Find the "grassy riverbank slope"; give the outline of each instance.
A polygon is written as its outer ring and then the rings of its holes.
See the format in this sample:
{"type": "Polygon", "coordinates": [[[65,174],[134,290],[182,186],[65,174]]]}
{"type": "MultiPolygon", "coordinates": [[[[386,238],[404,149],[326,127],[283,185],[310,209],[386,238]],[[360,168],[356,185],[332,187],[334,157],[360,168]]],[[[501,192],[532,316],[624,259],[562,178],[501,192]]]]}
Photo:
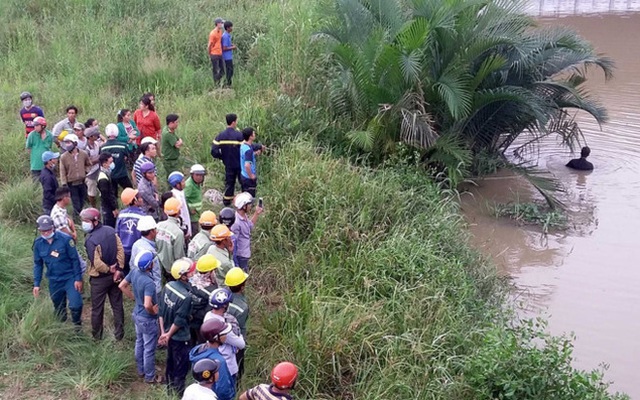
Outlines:
{"type": "Polygon", "coordinates": [[[47,295],[36,301],[31,297],[31,243],[35,235],[32,222],[40,207],[40,189],[29,184],[22,126],[17,119],[18,93],[29,89],[45,110],[50,126],[62,117],[68,103],[80,107],[80,118],[97,117],[103,127],[113,121],[118,108],[135,108],[140,92],[156,92],[160,116],[175,112],[181,116],[179,134],[185,138],[185,158],[206,164],[210,172],[205,187],[221,189],[221,166],[209,158],[209,144],[229,111],[239,113],[241,126],[255,125],[260,139],[271,147],[269,153],[260,159],[261,191],[267,210],[255,234],[255,261],[248,292],[252,309],[245,387],[266,380],[272,363],[288,358],[299,365],[301,372],[295,397],[305,399],[608,399],[600,374],[574,371],[570,366],[571,342],[543,335],[542,328],[532,323],[514,324],[504,303],[504,287],[491,267],[468,249],[456,204],[416,168],[395,166],[370,171],[333,157],[314,140],[334,126],[322,109],[315,108],[311,88],[315,83],[315,49],[310,37],[323,21],[312,0],[221,0],[216,2],[165,0],[8,0],[0,3],[0,118],[5,125],[0,138],[0,316],[0,398],[68,398],[72,399],[165,398],[164,390],[136,383],[133,361],[133,326],[127,321],[125,341],[116,344],[110,337],[96,344],[88,335],[88,319],[82,335],[75,335],[69,325],[55,322],[47,295]],[[207,34],[216,15],[233,20],[236,30],[234,38],[239,47],[235,91],[213,91],[208,60],[205,53],[207,34]]]}

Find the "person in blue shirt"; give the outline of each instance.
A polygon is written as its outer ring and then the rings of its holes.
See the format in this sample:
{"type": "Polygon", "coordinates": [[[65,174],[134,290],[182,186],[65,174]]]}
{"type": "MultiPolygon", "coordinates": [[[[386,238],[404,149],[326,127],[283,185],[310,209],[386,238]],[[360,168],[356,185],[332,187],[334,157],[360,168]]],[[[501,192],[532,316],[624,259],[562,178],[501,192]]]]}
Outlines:
{"type": "Polygon", "coordinates": [[[231,34],[233,30],[233,23],[230,21],[224,21],[224,29],[225,31],[222,35],[221,41],[222,49],[222,56],[225,64],[226,82],[225,87],[231,87],[232,83],[232,78],[234,73],[233,60],[233,51],[236,50],[236,46],[232,44],[232,38],[231,34]]]}
{"type": "Polygon", "coordinates": [[[254,142],[256,137],[255,129],[251,127],[248,127],[242,130],[242,133],[244,141],[240,147],[240,157],[241,183],[242,191],[250,193],[255,199],[256,195],[257,181],[256,155],[260,155],[263,150],[263,146],[254,142]]]}
{"type": "Polygon", "coordinates": [[[227,366],[224,356],[220,353],[219,348],[226,340],[227,335],[232,331],[232,326],[224,321],[216,318],[211,318],[203,323],[200,329],[201,337],[207,341],[192,348],[189,354],[189,361],[193,364],[202,359],[210,359],[218,362],[219,366],[218,372],[219,376],[213,388],[218,400],[231,400],[235,399],[236,393],[235,385],[227,366]]]}
{"type": "Polygon", "coordinates": [[[135,356],[138,376],[144,376],[145,383],[159,383],[163,382],[162,376],[155,373],[155,356],[159,334],[158,316],[159,308],[157,300],[156,288],[151,273],[156,255],[152,251],[142,250],[132,262],[136,265],[119,285],[120,290],[129,298],[135,302],[134,309],[132,315],[136,331],[135,356]]]}
{"type": "Polygon", "coordinates": [[[76,326],[80,327],[83,304],[81,293],[83,289],[82,274],[77,250],[73,238],[65,233],[55,231],[53,221],[50,216],[41,215],[36,222],[40,236],[34,242],[33,248],[34,264],[33,268],[34,278],[33,296],[37,298],[39,296],[44,267],[46,265],[46,275],[49,281],[50,296],[57,316],[64,322],[67,318],[67,302],[71,313],[72,321],[76,326]]]}
{"type": "Polygon", "coordinates": [[[120,211],[117,218],[115,227],[116,232],[122,243],[125,255],[125,265],[123,269],[125,276],[130,272],[131,253],[134,243],[142,237],[141,232],[137,229],[137,225],[140,218],[144,217],[146,214],[141,207],[144,202],[137,189],[129,188],[125,188],[120,195],[123,206],[127,207],[120,211]]]}

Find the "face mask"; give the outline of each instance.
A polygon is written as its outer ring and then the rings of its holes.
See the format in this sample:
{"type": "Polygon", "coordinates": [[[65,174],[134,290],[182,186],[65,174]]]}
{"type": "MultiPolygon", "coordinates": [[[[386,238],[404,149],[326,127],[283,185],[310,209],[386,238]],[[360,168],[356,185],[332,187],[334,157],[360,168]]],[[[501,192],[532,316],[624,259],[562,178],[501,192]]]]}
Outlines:
{"type": "Polygon", "coordinates": [[[94,228],[93,224],[90,222],[88,222],[82,221],[82,230],[86,233],[90,233],[94,228]]]}
{"type": "Polygon", "coordinates": [[[115,164],[113,161],[111,164],[110,162],[109,169],[111,171],[113,171],[115,168],[115,164]]]}
{"type": "Polygon", "coordinates": [[[75,143],[71,142],[69,143],[63,143],[62,146],[67,152],[69,152],[73,151],[75,147],[75,143]]]}
{"type": "Polygon", "coordinates": [[[29,108],[32,104],[32,100],[30,99],[26,99],[22,101],[22,103],[25,108],[29,108]]]}
{"type": "Polygon", "coordinates": [[[46,240],[50,239],[54,236],[54,232],[53,230],[50,234],[46,235],[40,235],[46,240]]]}

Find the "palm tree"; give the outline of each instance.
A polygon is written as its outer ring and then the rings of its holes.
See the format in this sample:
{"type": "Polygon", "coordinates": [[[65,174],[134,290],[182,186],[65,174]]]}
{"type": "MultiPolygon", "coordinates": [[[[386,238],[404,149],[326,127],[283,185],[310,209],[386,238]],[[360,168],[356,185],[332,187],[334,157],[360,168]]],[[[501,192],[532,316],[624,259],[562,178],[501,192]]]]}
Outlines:
{"type": "Polygon", "coordinates": [[[393,151],[397,142],[405,142],[420,149],[428,156],[434,156],[434,145],[440,137],[444,144],[435,147],[439,151],[448,151],[446,143],[461,144],[474,154],[482,153],[504,158],[505,151],[520,137],[526,138],[520,150],[532,147],[544,136],[559,135],[567,146],[574,146],[583,136],[570,110],[584,110],[601,123],[607,120],[606,110],[590,97],[583,86],[588,68],[595,67],[603,71],[606,79],[612,78],[613,63],[609,58],[595,54],[592,45],[567,28],[539,28],[533,19],[524,15],[521,2],[505,0],[335,0],[332,24],[319,36],[326,37],[333,63],[330,99],[335,116],[351,121],[353,129],[347,135],[357,145],[381,159],[393,151]]]}

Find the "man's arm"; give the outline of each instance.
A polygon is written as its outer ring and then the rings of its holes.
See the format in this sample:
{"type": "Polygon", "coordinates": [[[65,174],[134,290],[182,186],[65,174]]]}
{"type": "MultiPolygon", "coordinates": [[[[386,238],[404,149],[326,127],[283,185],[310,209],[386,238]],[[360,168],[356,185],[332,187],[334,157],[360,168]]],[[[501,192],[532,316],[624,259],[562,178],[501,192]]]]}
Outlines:
{"type": "Polygon", "coordinates": [[[173,246],[174,254],[174,259],[177,260],[183,257],[185,257],[185,251],[184,246],[185,248],[185,242],[184,235],[178,235],[175,242],[173,246]]]}
{"type": "Polygon", "coordinates": [[[125,264],[125,255],[123,246],[120,238],[116,235],[117,247],[117,259],[120,269],[124,269],[126,267],[125,264]]]}
{"type": "MultiPolygon", "coordinates": [[[[144,307],[147,312],[151,315],[157,315],[158,313],[158,306],[157,304],[153,304],[152,296],[148,295],[144,295],[144,307]]],[[[155,287],[153,287],[154,292],[155,291],[155,287]]]]}
{"type": "Polygon", "coordinates": [[[34,255],[34,264],[33,268],[34,278],[34,284],[33,293],[34,297],[38,297],[43,271],[44,265],[43,260],[36,248],[34,243],[33,257],[34,255]]]}
{"type": "Polygon", "coordinates": [[[120,283],[118,287],[122,292],[125,296],[131,300],[135,300],[134,294],[133,293],[131,289],[130,283],[128,282],[126,278],[125,277],[120,283]]]}
{"type": "Polygon", "coordinates": [[[60,158],[58,165],[59,165],[60,173],[60,180],[62,185],[67,185],[66,168],[63,158],[64,156],[63,154],[60,158]]]}
{"type": "Polygon", "coordinates": [[[255,179],[255,174],[254,176],[251,170],[251,162],[245,162],[244,167],[245,171],[249,177],[251,179],[255,179]]]}

